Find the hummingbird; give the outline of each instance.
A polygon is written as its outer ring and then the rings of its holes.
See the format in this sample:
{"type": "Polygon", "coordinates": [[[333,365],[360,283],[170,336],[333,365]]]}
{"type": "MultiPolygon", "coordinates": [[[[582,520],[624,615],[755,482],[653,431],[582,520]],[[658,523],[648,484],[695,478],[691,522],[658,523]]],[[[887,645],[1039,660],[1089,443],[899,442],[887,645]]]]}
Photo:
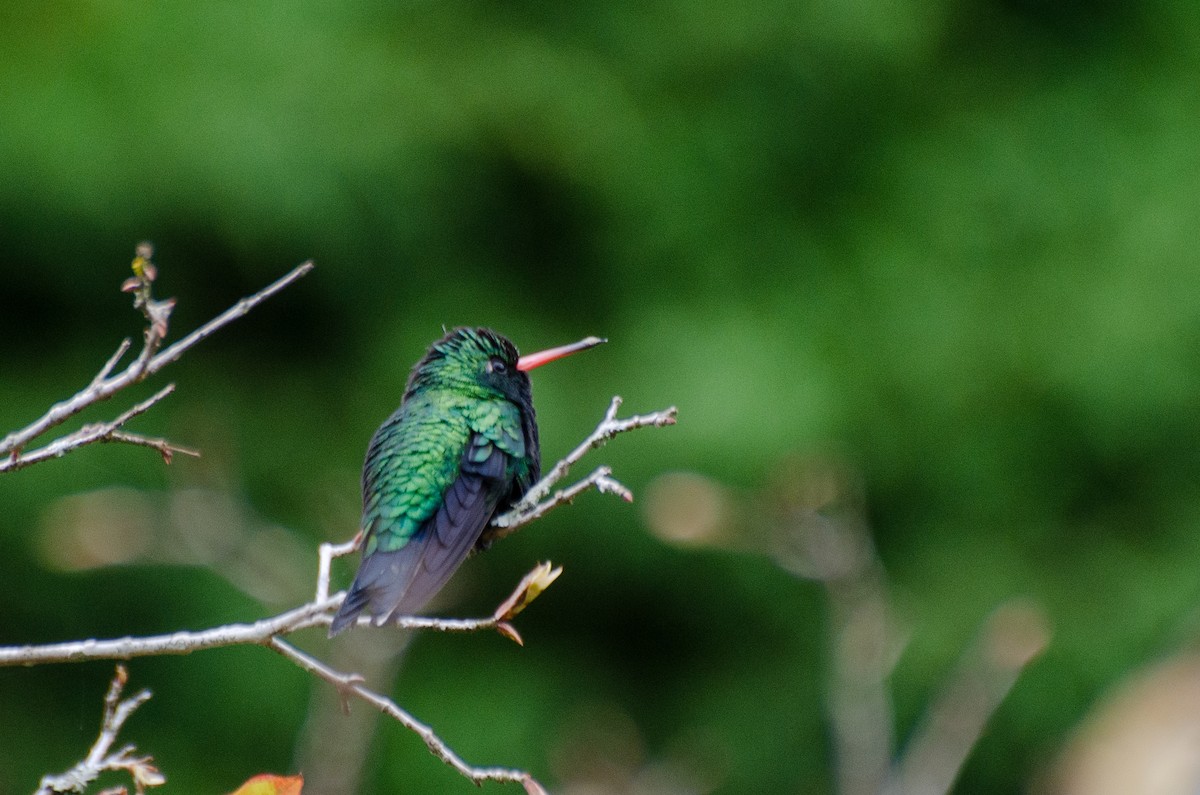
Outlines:
{"type": "Polygon", "coordinates": [[[487,328],[455,328],[433,344],[412,370],[399,408],[376,430],[368,447],[363,468],[362,559],[354,581],[330,626],[330,638],[351,625],[365,608],[380,625],[421,609],[447,581],[474,548],[487,548],[490,519],[514,505],[540,477],[540,446],[528,370],[606,342],[596,337],[520,357],[512,341],[487,328]]]}

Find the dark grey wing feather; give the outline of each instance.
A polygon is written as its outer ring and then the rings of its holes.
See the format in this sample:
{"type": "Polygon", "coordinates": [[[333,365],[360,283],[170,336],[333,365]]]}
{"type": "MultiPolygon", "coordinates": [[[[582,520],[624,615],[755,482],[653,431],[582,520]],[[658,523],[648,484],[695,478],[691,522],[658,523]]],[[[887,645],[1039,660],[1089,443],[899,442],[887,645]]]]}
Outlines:
{"type": "Polygon", "coordinates": [[[378,615],[403,598],[406,585],[412,578],[413,569],[421,562],[419,556],[412,553],[413,543],[399,550],[387,552],[378,551],[364,558],[353,584],[330,626],[329,637],[334,636],[356,621],[360,612],[369,607],[372,614],[378,615]]]}
{"type": "Polygon", "coordinates": [[[402,590],[394,602],[385,599],[381,604],[390,606],[390,610],[380,619],[381,623],[418,610],[441,588],[463,562],[494,514],[504,489],[509,456],[480,434],[474,434],[463,456],[459,475],[444,494],[442,503],[411,543],[394,554],[409,554],[416,562],[401,580],[402,590]]]}
{"type": "Polygon", "coordinates": [[[331,637],[352,623],[363,609],[369,609],[380,624],[419,610],[445,583],[465,559],[495,512],[501,496],[508,488],[509,456],[480,434],[473,434],[461,460],[459,474],[443,495],[442,503],[406,545],[396,551],[377,551],[365,558],[350,590],[330,629],[331,637]]]}

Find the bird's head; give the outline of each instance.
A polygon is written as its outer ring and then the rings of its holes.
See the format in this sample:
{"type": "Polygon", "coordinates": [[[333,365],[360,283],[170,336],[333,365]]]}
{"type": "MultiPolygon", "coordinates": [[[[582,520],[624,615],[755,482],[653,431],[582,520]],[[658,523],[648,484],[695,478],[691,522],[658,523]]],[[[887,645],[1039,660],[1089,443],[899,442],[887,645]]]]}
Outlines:
{"type": "Polygon", "coordinates": [[[501,396],[520,406],[531,406],[531,389],[527,371],[567,355],[601,344],[604,340],[591,336],[575,343],[521,357],[511,340],[489,329],[460,327],[448,332],[442,339],[434,343],[412,371],[405,394],[406,398],[421,389],[441,387],[463,390],[484,398],[501,396]]]}

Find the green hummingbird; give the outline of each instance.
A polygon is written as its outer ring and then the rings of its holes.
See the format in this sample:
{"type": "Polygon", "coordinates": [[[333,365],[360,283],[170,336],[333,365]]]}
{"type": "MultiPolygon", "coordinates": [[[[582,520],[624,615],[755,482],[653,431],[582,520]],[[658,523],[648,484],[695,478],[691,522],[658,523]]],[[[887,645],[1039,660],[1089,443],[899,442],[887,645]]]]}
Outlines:
{"type": "Polygon", "coordinates": [[[527,371],[567,355],[599,345],[605,340],[592,336],[575,343],[524,356],[504,336],[485,328],[456,328],[434,343],[412,370],[400,406],[376,431],[367,450],[363,471],[362,558],[355,580],[329,628],[330,637],[344,630],[367,608],[379,625],[420,609],[447,581],[473,548],[486,548],[490,520],[519,500],[541,474],[538,432],[527,371]]]}

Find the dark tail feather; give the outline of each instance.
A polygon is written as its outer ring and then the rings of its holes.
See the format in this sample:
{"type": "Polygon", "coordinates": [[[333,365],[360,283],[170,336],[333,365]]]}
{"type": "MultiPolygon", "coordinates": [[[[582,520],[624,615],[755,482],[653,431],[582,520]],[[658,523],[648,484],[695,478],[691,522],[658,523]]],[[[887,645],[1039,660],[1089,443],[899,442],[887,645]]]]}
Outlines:
{"type": "Polygon", "coordinates": [[[404,598],[414,566],[417,561],[412,549],[407,547],[391,552],[374,552],[363,560],[358,573],[346,597],[330,625],[329,637],[333,637],[355,622],[362,611],[369,608],[373,616],[382,617],[394,611],[404,598]]]}
{"type": "Polygon", "coordinates": [[[357,589],[357,580],[355,586],[347,595],[330,625],[328,637],[333,637],[355,622],[358,616],[369,602],[369,595],[365,590],[357,589]]]}

